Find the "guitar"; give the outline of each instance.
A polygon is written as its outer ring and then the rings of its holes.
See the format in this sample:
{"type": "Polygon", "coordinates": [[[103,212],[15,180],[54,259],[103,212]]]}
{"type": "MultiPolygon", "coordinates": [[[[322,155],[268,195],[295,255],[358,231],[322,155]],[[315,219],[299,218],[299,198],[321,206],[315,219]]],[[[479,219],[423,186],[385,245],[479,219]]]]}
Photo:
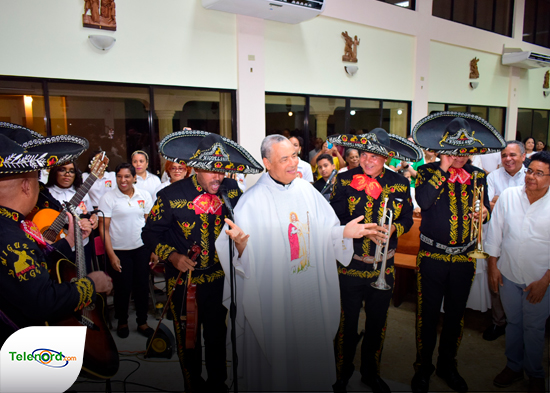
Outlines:
{"type": "MultiPolygon", "coordinates": [[[[40,209],[31,220],[35,223],[45,239],[51,242],[54,242],[59,239],[66,221],[66,215],[53,209],[40,209]]],[[[90,175],[73,196],[69,202],[73,206],[78,206],[98,178],[103,175],[109,161],[104,152],[103,152],[96,155],[90,165],[90,175]]]]}
{"type": "MultiPolygon", "coordinates": [[[[83,325],[87,327],[83,361],[81,375],[89,378],[110,379],[117,373],[119,366],[119,357],[116,344],[107,326],[104,315],[105,300],[102,295],[96,293],[96,302],[80,311],[75,312],[67,318],[56,322],[55,325],[62,326],[76,326],[83,325]]],[[[81,230],[77,223],[79,219],[74,206],[67,207],[75,218],[75,245],[76,259],[75,264],[66,259],[62,259],[57,262],[56,268],[57,278],[60,283],[84,278],[87,274],[86,269],[81,230]]]]}

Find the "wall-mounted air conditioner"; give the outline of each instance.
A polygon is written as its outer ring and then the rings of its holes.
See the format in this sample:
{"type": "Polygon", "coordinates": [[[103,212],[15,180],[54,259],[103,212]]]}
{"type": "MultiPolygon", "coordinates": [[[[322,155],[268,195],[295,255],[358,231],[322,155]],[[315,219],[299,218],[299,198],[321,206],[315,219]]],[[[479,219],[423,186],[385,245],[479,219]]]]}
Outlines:
{"type": "Polygon", "coordinates": [[[203,8],[251,16],[281,22],[294,24],[311,19],[319,15],[324,9],[326,0],[202,0],[203,8]]]}
{"type": "Polygon", "coordinates": [[[512,66],[529,69],[545,67],[550,67],[550,56],[543,54],[530,51],[523,51],[518,48],[504,48],[501,61],[503,65],[512,66]]]}

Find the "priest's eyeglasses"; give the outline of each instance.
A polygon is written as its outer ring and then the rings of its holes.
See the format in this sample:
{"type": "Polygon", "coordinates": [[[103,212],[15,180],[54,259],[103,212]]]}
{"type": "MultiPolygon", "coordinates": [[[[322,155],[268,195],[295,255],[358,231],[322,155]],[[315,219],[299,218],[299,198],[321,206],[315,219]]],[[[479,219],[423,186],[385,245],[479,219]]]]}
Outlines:
{"type": "Polygon", "coordinates": [[[532,175],[537,178],[542,178],[545,176],[550,176],[550,174],[544,174],[543,172],[539,171],[534,171],[530,168],[528,168],[526,172],[527,175],[532,175]]]}

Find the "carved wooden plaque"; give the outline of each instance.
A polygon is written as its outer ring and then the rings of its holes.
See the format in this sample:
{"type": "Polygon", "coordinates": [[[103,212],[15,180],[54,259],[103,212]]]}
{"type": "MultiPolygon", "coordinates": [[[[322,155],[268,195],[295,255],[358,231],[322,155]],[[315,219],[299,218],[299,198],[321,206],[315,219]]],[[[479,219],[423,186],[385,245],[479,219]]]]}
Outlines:
{"type": "Polygon", "coordinates": [[[359,45],[360,41],[356,35],[353,39],[349,35],[347,31],[341,33],[345,41],[344,55],[342,57],[342,61],[352,62],[357,63],[357,46],[359,45]]]}
{"type": "Polygon", "coordinates": [[[102,29],[116,31],[116,9],[115,0],[84,0],[84,13],[82,16],[84,27],[102,29]]]}

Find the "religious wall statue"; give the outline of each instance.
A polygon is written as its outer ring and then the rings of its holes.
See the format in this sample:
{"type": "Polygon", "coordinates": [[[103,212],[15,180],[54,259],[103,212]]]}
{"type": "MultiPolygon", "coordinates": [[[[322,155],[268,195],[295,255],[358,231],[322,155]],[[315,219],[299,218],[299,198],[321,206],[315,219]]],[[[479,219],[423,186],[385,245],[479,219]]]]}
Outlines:
{"type": "Polygon", "coordinates": [[[85,27],[110,30],[116,31],[116,10],[115,0],[84,0],[84,14],[82,15],[83,21],[83,26],[85,27]]]}
{"type": "Polygon", "coordinates": [[[476,57],[470,61],[470,71],[469,78],[472,79],[478,79],[480,75],[478,69],[477,64],[479,61],[480,60],[476,57]]]}
{"type": "Polygon", "coordinates": [[[543,87],[545,89],[549,89],[550,87],[550,71],[547,71],[545,74],[544,78],[543,87]]]}
{"type": "Polygon", "coordinates": [[[345,42],[344,54],[342,57],[342,61],[354,62],[355,64],[357,61],[357,46],[359,45],[360,41],[357,36],[357,35],[352,39],[349,35],[347,31],[341,33],[344,38],[345,42]]]}

